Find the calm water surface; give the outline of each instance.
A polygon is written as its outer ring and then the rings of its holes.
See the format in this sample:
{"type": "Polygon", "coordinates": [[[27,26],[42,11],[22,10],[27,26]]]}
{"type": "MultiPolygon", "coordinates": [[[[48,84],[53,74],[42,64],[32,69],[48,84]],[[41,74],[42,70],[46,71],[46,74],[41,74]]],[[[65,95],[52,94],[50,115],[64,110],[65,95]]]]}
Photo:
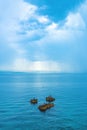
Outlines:
{"type": "Polygon", "coordinates": [[[0,130],[87,130],[87,74],[58,74],[52,73],[54,74],[49,74],[43,73],[45,74],[33,73],[20,73],[4,72],[0,72],[0,130]],[[41,104],[45,103],[45,97],[49,95],[51,95],[56,98],[55,102],[55,106],[52,108],[43,113],[38,110],[38,105],[41,104]],[[30,105],[29,100],[33,97],[37,97],[39,101],[37,105],[30,105]]]}

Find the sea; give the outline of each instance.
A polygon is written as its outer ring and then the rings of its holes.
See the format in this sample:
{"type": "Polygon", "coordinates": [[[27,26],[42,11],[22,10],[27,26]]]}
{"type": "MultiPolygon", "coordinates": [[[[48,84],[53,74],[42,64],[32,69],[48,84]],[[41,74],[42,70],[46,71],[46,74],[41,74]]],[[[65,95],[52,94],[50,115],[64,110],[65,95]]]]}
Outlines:
{"type": "Polygon", "coordinates": [[[85,73],[33,73],[11,72],[7,72],[3,71],[5,72],[0,72],[0,130],[87,130],[87,74],[85,73]],[[55,98],[54,105],[55,106],[51,108],[44,112],[39,111],[38,106],[43,104],[46,103],[45,97],[50,96],[51,96],[55,98]],[[32,98],[36,98],[38,99],[38,103],[34,105],[34,104],[29,103],[32,98]]]}

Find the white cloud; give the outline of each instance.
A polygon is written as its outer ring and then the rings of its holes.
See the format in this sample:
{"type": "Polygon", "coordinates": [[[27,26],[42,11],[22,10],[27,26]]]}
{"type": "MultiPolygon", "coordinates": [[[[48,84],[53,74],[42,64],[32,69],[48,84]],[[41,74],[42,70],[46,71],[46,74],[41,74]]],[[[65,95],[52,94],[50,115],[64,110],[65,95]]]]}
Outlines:
{"type": "MultiPolygon", "coordinates": [[[[20,22],[23,21],[25,21],[29,19],[37,9],[37,6],[32,5],[27,3],[22,0],[17,0],[13,1],[15,0],[11,1],[13,0],[8,0],[5,2],[2,0],[0,2],[0,13],[1,11],[0,16],[0,40],[3,36],[4,42],[6,41],[6,43],[3,43],[7,45],[14,50],[15,50],[16,56],[20,54],[22,55],[23,52],[23,55],[25,50],[18,44],[18,42],[20,38],[21,37],[17,35],[17,31],[21,30],[20,22]]],[[[4,44],[2,43],[0,43],[0,44],[4,44]]]]}
{"type": "Polygon", "coordinates": [[[41,72],[71,72],[72,71],[73,73],[73,68],[71,71],[71,67],[67,64],[59,63],[55,61],[30,61],[22,58],[20,59],[16,59],[13,64],[11,68],[13,68],[14,71],[18,71],[31,72],[29,71],[35,72],[33,71],[38,72],[38,71],[41,72]]]}
{"type": "MultiPolygon", "coordinates": [[[[15,50],[16,56],[22,57],[22,54],[23,56],[25,52],[26,54],[26,49],[24,49],[20,43],[22,41],[26,39],[31,40],[29,39],[34,39],[35,35],[37,36],[35,37],[39,37],[43,35],[42,30],[39,27],[39,24],[37,22],[41,23],[40,27],[41,26],[45,25],[43,24],[48,24],[49,22],[49,18],[48,20],[47,16],[40,15],[36,12],[39,10],[38,6],[30,4],[31,3],[24,2],[24,0],[8,0],[5,2],[2,0],[0,2],[0,31],[1,29],[0,34],[0,39],[2,39],[3,37],[5,43],[4,44],[5,44],[7,45],[14,50],[15,50]],[[21,32],[26,34],[24,35],[19,34],[22,33],[21,32]],[[4,9],[5,7],[6,9],[6,10],[4,9]],[[39,28],[39,29],[37,29],[35,28],[39,28]],[[33,18],[33,22],[32,20],[33,18]],[[24,24],[21,24],[22,23],[24,24]]],[[[0,43],[1,45],[4,43],[0,43]]]]}
{"type": "Polygon", "coordinates": [[[80,13],[78,11],[77,13],[73,14],[75,13],[70,13],[66,19],[66,21],[64,27],[64,28],[68,29],[72,29],[73,31],[73,29],[77,30],[81,30],[82,28],[82,30],[86,28],[85,22],[82,17],[80,13]]]}
{"type": "Polygon", "coordinates": [[[46,24],[50,22],[50,21],[47,16],[37,16],[36,19],[41,23],[46,24]]]}
{"type": "Polygon", "coordinates": [[[72,12],[69,12],[69,13],[66,18],[62,21],[58,22],[59,23],[52,22],[47,26],[45,28],[45,35],[46,33],[45,37],[44,37],[37,43],[40,44],[46,44],[44,43],[48,44],[47,43],[55,44],[55,43],[59,44],[64,43],[66,44],[71,43],[69,44],[73,43],[76,43],[76,40],[78,43],[78,39],[80,41],[79,39],[82,39],[86,32],[87,20],[87,13],[86,15],[87,9],[87,1],[83,3],[81,3],[83,4],[79,6],[76,11],[72,12]]]}
{"type": "MultiPolygon", "coordinates": [[[[35,59],[38,60],[33,62],[29,59],[24,56],[27,55],[27,51],[29,54],[29,51],[27,47],[25,47],[26,44],[31,42],[32,44],[33,45],[44,48],[44,44],[59,44],[63,47],[62,43],[67,44],[75,44],[82,40],[83,36],[85,36],[86,32],[85,33],[84,30],[86,31],[87,19],[87,13],[86,15],[87,9],[87,1],[80,6],[77,10],[76,12],[70,12],[64,21],[61,21],[57,23],[53,21],[50,20],[49,16],[45,16],[38,13],[37,12],[39,11],[39,7],[23,1],[24,0],[8,0],[5,2],[2,0],[0,2],[0,38],[1,38],[5,39],[6,44],[16,51],[15,55],[16,53],[15,59],[13,59],[12,64],[13,62],[12,67],[10,66],[13,70],[24,71],[56,71],[60,72],[65,71],[73,71],[74,67],[69,63],[66,63],[65,59],[63,63],[61,63],[58,61],[52,61],[50,56],[50,59],[46,58],[48,59],[48,61],[44,59],[44,62],[41,58],[41,62],[38,58],[35,59]],[[23,47],[22,42],[25,42],[23,43],[24,45],[23,47]],[[26,40],[27,43],[25,43],[26,40]],[[5,9],[6,7],[6,11],[5,9]]],[[[35,52],[34,56],[35,55],[34,57],[38,57],[38,54],[40,55],[40,53],[37,54],[35,52]]],[[[42,57],[46,57],[46,54],[45,56],[42,57]]]]}
{"type": "MultiPolygon", "coordinates": [[[[78,10],[82,17],[85,22],[86,24],[87,22],[87,12],[86,14],[87,10],[87,0],[85,0],[85,1],[80,7],[78,10]]],[[[87,23],[86,26],[87,28],[87,23]]]]}
{"type": "Polygon", "coordinates": [[[8,0],[5,2],[2,0],[0,2],[1,7],[0,5],[0,12],[3,12],[3,14],[0,14],[1,16],[2,22],[5,18],[7,23],[7,19],[9,21],[16,21],[27,20],[30,16],[31,18],[32,14],[35,14],[33,13],[37,10],[37,6],[33,5],[23,1],[24,0],[17,0],[13,1],[15,0],[11,1],[13,0],[8,0]],[[6,10],[3,9],[6,8],[6,10]]]}

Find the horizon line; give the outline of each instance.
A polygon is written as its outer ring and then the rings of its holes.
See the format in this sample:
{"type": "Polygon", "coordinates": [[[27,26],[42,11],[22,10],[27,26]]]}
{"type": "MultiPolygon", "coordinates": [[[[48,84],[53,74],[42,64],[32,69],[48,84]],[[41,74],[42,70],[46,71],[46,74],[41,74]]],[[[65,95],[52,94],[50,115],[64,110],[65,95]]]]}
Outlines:
{"type": "Polygon", "coordinates": [[[17,71],[5,70],[0,70],[0,72],[4,72],[15,73],[51,73],[62,74],[66,73],[64,74],[80,74],[78,73],[84,74],[85,73],[86,75],[87,72],[64,72],[52,71],[17,71]]]}

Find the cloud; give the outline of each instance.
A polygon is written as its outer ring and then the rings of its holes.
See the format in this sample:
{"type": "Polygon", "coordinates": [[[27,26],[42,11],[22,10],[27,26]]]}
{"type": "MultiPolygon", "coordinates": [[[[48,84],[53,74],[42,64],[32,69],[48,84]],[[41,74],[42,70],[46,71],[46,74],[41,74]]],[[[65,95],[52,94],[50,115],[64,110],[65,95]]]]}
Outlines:
{"type": "Polygon", "coordinates": [[[49,25],[45,27],[45,36],[41,39],[37,41],[37,43],[40,47],[44,48],[45,56],[46,54],[49,58],[47,59],[55,60],[61,63],[62,62],[66,63],[70,66],[72,71],[72,67],[75,72],[86,72],[87,70],[87,60],[86,53],[87,43],[86,45],[87,37],[87,13],[86,15],[87,9],[87,1],[86,1],[80,5],[75,11],[69,13],[65,19],[57,23],[56,23],[52,21],[49,25]]]}
{"type": "MultiPolygon", "coordinates": [[[[85,9],[84,8],[84,6],[83,6],[82,6],[78,8],[76,12],[70,12],[66,18],[67,19],[63,19],[65,20],[58,22],[60,23],[55,23],[53,22],[45,28],[47,33],[46,32],[46,36],[44,38],[45,41],[47,39],[47,42],[55,43],[59,44],[62,43],[72,43],[72,40],[73,42],[76,38],[78,41],[78,38],[81,38],[84,34],[86,30],[86,24],[87,24],[86,20],[84,20],[83,16],[85,15],[86,18],[86,15],[82,13],[81,14],[81,10],[85,9]]],[[[87,7],[87,3],[86,4],[86,5],[84,4],[82,5],[84,5],[87,7]]],[[[47,43],[45,42],[43,42],[45,43],[47,43]]]]}
{"type": "Polygon", "coordinates": [[[13,66],[11,67],[13,67],[12,70],[16,71],[20,71],[24,72],[22,71],[27,72],[73,72],[73,68],[71,71],[71,67],[69,65],[61,63],[59,63],[55,61],[56,62],[52,61],[31,61],[21,58],[23,59],[16,59],[14,62],[13,66]]]}
{"type": "Polygon", "coordinates": [[[87,9],[87,1],[82,4],[74,11],[69,13],[66,18],[61,21],[57,22],[52,21],[49,16],[41,14],[41,6],[40,8],[37,6],[29,3],[22,0],[16,0],[14,1],[8,0],[5,2],[2,0],[0,2],[0,12],[4,12],[0,14],[0,39],[1,41],[0,46],[4,53],[0,54],[1,59],[3,54],[3,57],[2,66],[0,66],[0,69],[4,69],[6,68],[10,70],[25,71],[49,71],[68,72],[72,71],[71,72],[83,70],[87,70],[85,63],[87,59],[86,58],[86,51],[85,49],[87,46],[85,41],[87,41],[86,35],[87,33],[86,26],[87,28],[87,13],[86,15],[87,9]],[[4,59],[8,63],[12,64],[9,67],[9,64],[5,66],[4,61],[4,59]],[[5,56],[9,54],[8,62],[5,57],[5,56]],[[4,51],[7,47],[8,51],[4,51]]]}
{"type": "MultiPolygon", "coordinates": [[[[26,47],[24,50],[24,47],[22,45],[23,41],[29,40],[30,41],[42,37],[43,33],[41,33],[39,25],[40,23],[40,26],[43,26],[49,23],[49,18],[48,20],[47,16],[40,15],[37,13],[39,9],[40,8],[35,5],[33,5],[29,3],[25,2],[22,0],[12,0],[14,1],[8,0],[5,2],[2,0],[0,2],[0,31],[0,44],[3,44],[3,47],[1,49],[5,50],[6,47],[8,47],[8,50],[13,50],[14,54],[15,53],[15,57],[11,60],[15,60],[16,57],[23,57],[26,52],[26,47]],[[37,31],[38,26],[39,28],[37,31]],[[6,11],[5,9],[6,7],[6,11]],[[35,36],[36,34],[36,38],[35,36]]],[[[13,55],[12,51],[9,51],[10,54],[13,55]]],[[[3,59],[5,58],[3,54],[3,59]]]]}
{"type": "Polygon", "coordinates": [[[86,27],[85,21],[83,19],[80,13],[78,12],[74,14],[72,13],[70,13],[67,18],[65,23],[64,28],[75,30],[84,30],[86,27]]]}

